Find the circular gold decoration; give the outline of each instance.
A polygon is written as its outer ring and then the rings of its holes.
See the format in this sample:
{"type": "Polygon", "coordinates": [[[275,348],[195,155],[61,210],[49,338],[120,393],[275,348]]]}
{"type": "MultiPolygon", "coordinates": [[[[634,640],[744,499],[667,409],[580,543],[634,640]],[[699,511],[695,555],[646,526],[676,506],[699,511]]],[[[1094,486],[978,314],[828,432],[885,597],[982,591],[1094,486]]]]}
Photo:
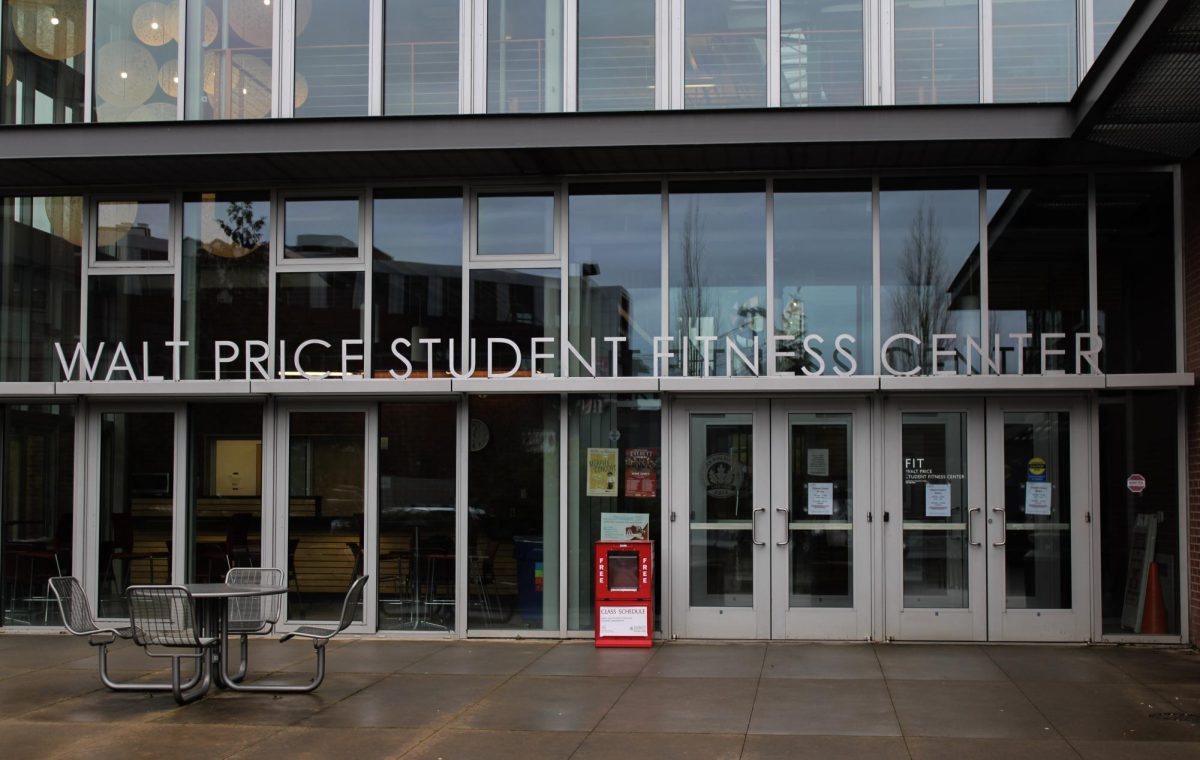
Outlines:
{"type": "Polygon", "coordinates": [[[95,87],[97,95],[104,101],[116,105],[137,106],[146,102],[157,87],[159,66],[148,49],[130,40],[114,40],[101,47],[96,55],[95,87]]]}
{"type": "MultiPolygon", "coordinates": [[[[252,46],[271,49],[274,25],[274,2],[264,2],[264,0],[229,0],[228,23],[234,32],[252,46]]],[[[311,19],[313,7],[312,0],[296,0],[296,35],[302,34],[311,19]]]]}
{"type": "Polygon", "coordinates": [[[309,92],[307,81],[305,77],[300,73],[296,71],[295,75],[294,96],[294,108],[300,108],[306,102],[309,92]]]}
{"type": "Polygon", "coordinates": [[[83,202],[81,197],[75,196],[53,196],[45,199],[45,210],[53,233],[57,236],[76,246],[82,246],[82,214],[83,202]]]}
{"type": "Polygon", "coordinates": [[[142,42],[153,47],[161,46],[173,40],[175,36],[171,31],[178,28],[178,14],[177,5],[173,1],[169,5],[155,0],[151,0],[136,8],[132,18],[132,27],[135,35],[142,42]]]}
{"type": "Polygon", "coordinates": [[[137,201],[107,201],[99,204],[98,209],[97,234],[97,247],[111,246],[126,236],[131,228],[136,224],[139,208],[137,201]]]}
{"type": "MultiPolygon", "coordinates": [[[[204,13],[203,46],[207,47],[215,41],[218,33],[218,20],[214,10],[205,6],[204,13]]],[[[180,37],[179,30],[178,6],[174,1],[168,8],[166,23],[166,30],[171,40],[178,42],[180,37]]]]}
{"type": "Polygon", "coordinates": [[[271,64],[256,56],[247,54],[238,54],[233,57],[234,68],[232,82],[231,105],[231,118],[262,118],[270,115],[271,107],[271,64]]]}
{"type": "Polygon", "coordinates": [[[17,37],[28,50],[38,56],[51,60],[66,60],[81,54],[86,47],[85,0],[8,0],[6,12],[17,37]]]}
{"type": "Polygon", "coordinates": [[[173,98],[178,97],[179,85],[178,66],[177,59],[173,58],[166,61],[159,70],[158,77],[158,85],[166,94],[173,98]]]}

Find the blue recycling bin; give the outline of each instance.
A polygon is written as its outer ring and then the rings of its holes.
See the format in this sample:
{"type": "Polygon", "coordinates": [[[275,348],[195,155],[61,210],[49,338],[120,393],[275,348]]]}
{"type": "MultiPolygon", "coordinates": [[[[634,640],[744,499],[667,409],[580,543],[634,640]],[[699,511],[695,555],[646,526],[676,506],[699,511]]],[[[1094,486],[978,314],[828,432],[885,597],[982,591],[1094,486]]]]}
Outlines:
{"type": "Polygon", "coordinates": [[[543,628],[543,604],[544,582],[543,541],[541,537],[529,536],[515,536],[513,549],[517,570],[517,612],[526,623],[538,628],[543,628]]]}

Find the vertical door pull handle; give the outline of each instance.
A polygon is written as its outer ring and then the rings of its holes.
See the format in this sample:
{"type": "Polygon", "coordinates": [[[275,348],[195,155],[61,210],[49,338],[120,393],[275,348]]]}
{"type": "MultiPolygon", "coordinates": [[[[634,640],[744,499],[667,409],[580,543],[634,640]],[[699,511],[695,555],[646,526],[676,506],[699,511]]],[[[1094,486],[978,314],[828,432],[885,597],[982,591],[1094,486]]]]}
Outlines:
{"type": "Polygon", "coordinates": [[[972,519],[973,512],[981,512],[981,508],[976,507],[968,510],[967,523],[967,531],[968,545],[976,547],[981,546],[983,542],[973,540],[972,519]]]}
{"type": "Polygon", "coordinates": [[[766,512],[766,508],[755,508],[752,512],[751,522],[752,536],[752,543],[757,546],[765,545],[766,542],[757,540],[757,528],[756,515],[761,512],[766,512]]]}
{"type": "Polygon", "coordinates": [[[1002,534],[1001,540],[997,542],[993,542],[993,547],[1000,547],[1006,545],[1007,533],[1005,511],[1004,507],[993,507],[992,511],[1000,514],[1000,519],[1002,534]]]}
{"type": "Polygon", "coordinates": [[[777,541],[776,546],[785,546],[789,544],[791,539],[790,532],[790,508],[782,507],[777,507],[774,511],[783,513],[785,515],[784,532],[785,537],[783,541],[777,541]]]}

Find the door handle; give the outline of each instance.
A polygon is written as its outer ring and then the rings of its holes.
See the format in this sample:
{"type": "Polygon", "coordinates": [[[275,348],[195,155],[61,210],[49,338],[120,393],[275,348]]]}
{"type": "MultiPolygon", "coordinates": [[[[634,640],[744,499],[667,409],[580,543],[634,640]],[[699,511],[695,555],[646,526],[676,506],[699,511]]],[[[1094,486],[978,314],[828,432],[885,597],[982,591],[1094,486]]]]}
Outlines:
{"type": "Polygon", "coordinates": [[[775,511],[784,513],[785,517],[785,524],[784,528],[785,538],[783,541],[777,541],[775,546],[787,546],[790,542],[790,508],[782,507],[777,507],[775,511]]]}
{"type": "Polygon", "coordinates": [[[757,538],[756,526],[757,524],[755,518],[758,513],[762,512],[766,512],[766,508],[755,508],[752,512],[751,522],[752,536],[752,543],[757,546],[763,546],[767,542],[759,541],[757,538]]]}
{"type": "Polygon", "coordinates": [[[993,507],[991,511],[1000,513],[1000,517],[1002,533],[1002,539],[998,542],[993,542],[993,547],[1000,547],[1006,545],[1007,536],[1005,508],[1001,507],[993,507]]]}
{"type": "Polygon", "coordinates": [[[972,519],[972,514],[976,512],[981,512],[981,508],[972,508],[968,510],[967,523],[967,536],[969,545],[977,547],[982,545],[982,542],[973,540],[972,519]]]}

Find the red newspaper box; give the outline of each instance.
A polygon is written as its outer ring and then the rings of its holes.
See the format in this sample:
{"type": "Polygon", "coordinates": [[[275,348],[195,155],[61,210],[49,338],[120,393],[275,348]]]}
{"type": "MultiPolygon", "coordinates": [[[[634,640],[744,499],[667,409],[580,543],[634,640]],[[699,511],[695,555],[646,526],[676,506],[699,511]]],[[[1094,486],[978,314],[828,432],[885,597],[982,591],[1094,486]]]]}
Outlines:
{"type": "Polygon", "coordinates": [[[653,542],[646,540],[632,541],[597,541],[595,547],[595,591],[596,603],[595,626],[595,646],[600,647],[648,647],[652,645],[653,596],[653,542]]]}

